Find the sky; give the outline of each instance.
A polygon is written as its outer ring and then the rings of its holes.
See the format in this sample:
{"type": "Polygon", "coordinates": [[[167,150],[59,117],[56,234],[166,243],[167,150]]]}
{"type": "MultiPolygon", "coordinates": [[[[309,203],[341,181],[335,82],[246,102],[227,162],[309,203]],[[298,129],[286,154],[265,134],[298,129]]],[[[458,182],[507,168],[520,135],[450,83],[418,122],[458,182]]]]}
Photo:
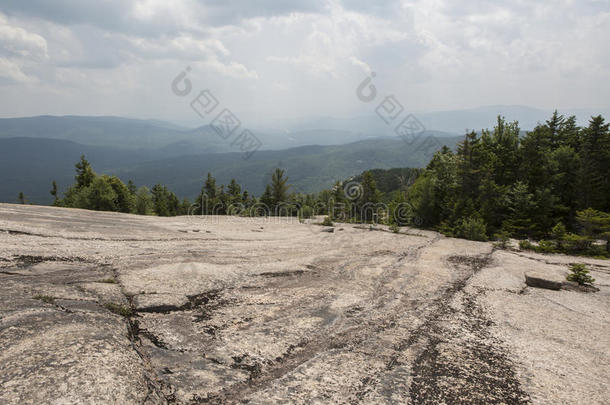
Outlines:
{"type": "Polygon", "coordinates": [[[357,88],[374,71],[372,82],[380,96],[394,95],[409,111],[432,111],[462,109],[488,105],[526,105],[543,109],[610,108],[610,0],[494,0],[303,0],[283,1],[261,0],[53,0],[1,0],[0,13],[0,117],[43,115],[108,115],[190,122],[197,118],[189,104],[203,90],[208,90],[220,104],[244,119],[255,124],[302,117],[325,116],[349,117],[370,113],[374,107],[357,97],[357,88]],[[172,81],[186,69],[192,91],[182,97],[172,90],[172,81]]]}

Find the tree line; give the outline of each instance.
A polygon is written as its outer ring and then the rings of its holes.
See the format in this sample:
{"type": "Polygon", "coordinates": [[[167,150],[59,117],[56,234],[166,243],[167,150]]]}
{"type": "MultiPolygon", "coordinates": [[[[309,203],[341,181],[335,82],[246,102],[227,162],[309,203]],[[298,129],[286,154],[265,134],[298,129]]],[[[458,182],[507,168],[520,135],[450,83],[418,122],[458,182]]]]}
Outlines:
{"type": "Polygon", "coordinates": [[[322,214],[335,221],[356,222],[381,222],[393,226],[412,225],[437,230],[447,235],[479,240],[516,238],[546,240],[542,249],[562,251],[578,245],[582,251],[590,248],[594,237],[607,239],[610,231],[610,128],[602,116],[592,117],[587,126],[579,127],[574,116],[566,117],[554,112],[551,118],[523,135],[517,122],[507,122],[500,116],[494,129],[469,132],[454,152],[445,146],[434,155],[426,168],[373,169],[344,181],[337,182],[330,188],[317,193],[302,193],[293,191],[282,168],[274,169],[269,183],[260,197],[250,194],[233,178],[227,186],[218,184],[209,172],[196,201],[181,200],[165,186],[158,184],[149,189],[144,186],[138,188],[130,181],[126,184],[115,176],[97,175],[83,155],[76,165],[75,183],[59,198],[55,181],[50,192],[55,198],[54,205],[59,206],[150,215],[167,216],[194,214],[256,216],[267,215],[310,217],[322,214]]]}
{"type": "Polygon", "coordinates": [[[565,117],[555,111],[551,118],[521,138],[518,122],[508,123],[500,116],[494,129],[468,133],[455,152],[445,148],[436,153],[424,171],[405,196],[424,225],[450,235],[486,241],[490,236],[543,239],[554,237],[551,249],[566,245],[577,245],[582,242],[576,234],[588,227],[588,238],[599,237],[607,239],[610,231],[610,153],[610,131],[602,116],[592,117],[587,127],[577,127],[575,116],[565,117]]]}

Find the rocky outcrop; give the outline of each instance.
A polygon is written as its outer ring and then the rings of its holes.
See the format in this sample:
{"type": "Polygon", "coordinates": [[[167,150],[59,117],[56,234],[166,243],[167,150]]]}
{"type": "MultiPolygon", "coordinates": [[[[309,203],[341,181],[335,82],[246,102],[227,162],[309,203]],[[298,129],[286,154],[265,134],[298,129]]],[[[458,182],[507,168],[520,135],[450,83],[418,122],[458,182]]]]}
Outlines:
{"type": "MultiPolygon", "coordinates": [[[[543,264],[493,249],[491,244],[443,237],[433,232],[410,229],[408,234],[373,232],[347,224],[334,233],[287,218],[178,217],[162,218],[56,208],[0,204],[0,404],[79,403],[161,404],[220,403],[524,403],[530,398],[552,398],[553,403],[567,403],[586,386],[588,403],[603,403],[602,384],[547,390],[548,380],[540,381],[535,365],[553,363],[562,371],[561,350],[571,350],[571,359],[587,356],[580,346],[566,346],[565,342],[581,341],[582,348],[595,347],[607,333],[607,289],[597,294],[553,293],[537,289],[523,289],[523,268],[558,270],[554,264],[543,264]],[[542,317],[534,310],[553,304],[580,320],[585,312],[592,326],[570,329],[568,325],[543,325],[556,308],[542,317]],[[513,344],[515,335],[537,332],[521,346],[513,344]],[[539,357],[533,366],[527,362],[528,349],[539,357]],[[517,362],[512,348],[523,348],[525,355],[517,362]],[[555,352],[540,350],[536,344],[555,345],[555,352]],[[543,341],[553,329],[553,342],[543,341]]],[[[603,379],[608,374],[601,363],[594,367],[570,364],[570,378],[603,379]]],[[[595,273],[601,285],[608,284],[603,274],[595,273]]]]}
{"type": "Polygon", "coordinates": [[[526,285],[532,287],[537,288],[541,288],[553,290],[560,290],[562,287],[565,280],[565,275],[563,278],[555,273],[547,272],[533,271],[529,271],[525,273],[525,277],[526,285]]]}

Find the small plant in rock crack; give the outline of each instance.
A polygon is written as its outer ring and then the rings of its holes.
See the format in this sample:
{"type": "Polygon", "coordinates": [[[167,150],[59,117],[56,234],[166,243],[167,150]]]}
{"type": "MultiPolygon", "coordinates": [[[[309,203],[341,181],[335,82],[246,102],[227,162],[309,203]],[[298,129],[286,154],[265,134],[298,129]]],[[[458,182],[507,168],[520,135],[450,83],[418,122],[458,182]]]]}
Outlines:
{"type": "Polygon", "coordinates": [[[580,285],[591,284],[596,280],[589,275],[589,271],[585,265],[585,264],[580,263],[570,265],[570,269],[571,273],[567,276],[567,280],[576,282],[580,285]]]}
{"type": "Polygon", "coordinates": [[[43,295],[39,294],[33,297],[34,299],[39,300],[46,303],[53,304],[54,304],[55,300],[55,297],[47,295],[43,295]]]}
{"type": "Polygon", "coordinates": [[[115,279],[111,278],[106,278],[104,279],[98,280],[99,283],[116,284],[118,283],[115,279]]]}
{"type": "Polygon", "coordinates": [[[103,306],[110,311],[118,315],[120,315],[124,317],[128,317],[132,315],[133,314],[132,310],[128,306],[114,303],[107,303],[103,306]]]}

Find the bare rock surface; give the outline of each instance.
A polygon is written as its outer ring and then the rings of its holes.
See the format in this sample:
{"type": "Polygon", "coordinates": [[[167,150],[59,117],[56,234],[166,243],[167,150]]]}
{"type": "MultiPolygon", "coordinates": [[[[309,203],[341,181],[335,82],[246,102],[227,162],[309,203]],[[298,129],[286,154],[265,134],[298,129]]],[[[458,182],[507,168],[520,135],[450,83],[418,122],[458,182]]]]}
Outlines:
{"type": "Polygon", "coordinates": [[[341,232],[327,233],[322,227],[287,218],[183,217],[161,218],[57,208],[0,204],[0,404],[70,403],[176,404],[207,403],[388,404],[419,403],[604,403],[610,395],[607,380],[610,370],[607,338],[610,334],[610,267],[608,261],[494,250],[491,244],[447,238],[433,232],[410,229],[399,234],[342,224],[341,232]],[[530,288],[525,285],[525,271],[561,274],[571,262],[587,262],[598,282],[599,292],[557,291],[530,288]]]}

